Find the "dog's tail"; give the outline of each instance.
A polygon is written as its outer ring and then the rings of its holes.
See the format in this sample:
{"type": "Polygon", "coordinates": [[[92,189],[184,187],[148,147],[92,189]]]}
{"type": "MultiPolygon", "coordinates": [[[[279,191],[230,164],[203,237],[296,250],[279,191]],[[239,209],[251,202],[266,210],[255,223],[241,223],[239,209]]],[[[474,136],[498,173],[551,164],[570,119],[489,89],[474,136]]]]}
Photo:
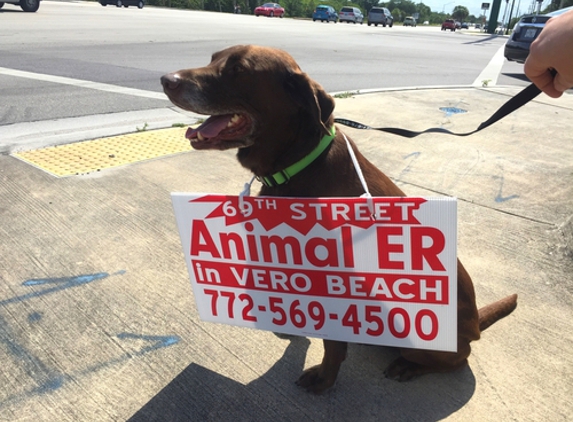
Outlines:
{"type": "Polygon", "coordinates": [[[483,331],[499,320],[509,315],[517,307],[517,294],[513,294],[479,309],[479,327],[480,331],[483,331]]]}

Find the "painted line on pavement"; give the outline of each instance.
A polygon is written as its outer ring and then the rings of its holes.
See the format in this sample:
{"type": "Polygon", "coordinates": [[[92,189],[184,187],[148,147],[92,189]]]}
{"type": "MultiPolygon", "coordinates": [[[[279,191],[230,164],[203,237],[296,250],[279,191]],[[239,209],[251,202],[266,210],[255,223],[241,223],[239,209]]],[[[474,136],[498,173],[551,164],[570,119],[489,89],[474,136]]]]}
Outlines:
{"type": "Polygon", "coordinates": [[[153,99],[168,100],[165,94],[160,92],[149,91],[103,83],[89,81],[72,78],[58,76],[24,71],[0,67],[0,74],[10,76],[30,79],[67,85],[113,93],[153,99]]]}
{"type": "MultiPolygon", "coordinates": [[[[119,94],[155,99],[168,100],[165,94],[160,92],[149,91],[109,84],[39,73],[23,71],[8,68],[0,67],[0,74],[8,76],[18,77],[73,86],[119,94]]],[[[503,45],[496,53],[474,82],[470,85],[438,85],[386,88],[380,88],[351,90],[329,93],[334,96],[339,94],[350,93],[354,95],[373,93],[410,90],[441,89],[457,89],[483,86],[483,80],[489,80],[487,86],[495,86],[504,61],[503,50],[503,45]]]]}
{"type": "Polygon", "coordinates": [[[494,55],[486,67],[482,71],[475,80],[472,85],[475,87],[489,86],[496,86],[498,78],[501,72],[502,67],[505,61],[504,52],[504,45],[502,45],[494,55]]]}

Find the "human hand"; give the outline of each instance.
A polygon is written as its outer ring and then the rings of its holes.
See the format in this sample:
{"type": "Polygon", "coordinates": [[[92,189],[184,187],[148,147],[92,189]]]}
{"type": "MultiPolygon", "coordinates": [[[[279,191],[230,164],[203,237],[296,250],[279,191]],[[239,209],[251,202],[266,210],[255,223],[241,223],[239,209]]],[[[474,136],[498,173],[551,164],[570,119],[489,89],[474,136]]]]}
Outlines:
{"type": "Polygon", "coordinates": [[[562,15],[551,18],[535,41],[531,45],[529,55],[524,66],[524,72],[529,79],[550,97],[559,98],[565,90],[573,87],[573,10],[562,15]]]}

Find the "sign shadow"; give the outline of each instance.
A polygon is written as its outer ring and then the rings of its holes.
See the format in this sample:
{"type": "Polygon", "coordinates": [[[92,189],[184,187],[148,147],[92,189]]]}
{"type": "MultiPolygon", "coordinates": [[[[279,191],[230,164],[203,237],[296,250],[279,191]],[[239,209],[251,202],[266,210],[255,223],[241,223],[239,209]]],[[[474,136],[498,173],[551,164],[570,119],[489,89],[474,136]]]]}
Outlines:
{"type": "Polygon", "coordinates": [[[408,421],[414,420],[435,421],[441,420],[463,407],[475,392],[475,378],[469,366],[455,373],[427,375],[411,382],[401,383],[384,378],[383,370],[397,355],[396,350],[376,346],[351,344],[349,348],[349,355],[339,375],[337,385],[323,395],[314,395],[296,386],[294,382],[304,367],[306,354],[311,341],[301,337],[292,337],[283,355],[264,375],[245,385],[194,363],[187,367],[131,417],[128,422],[168,421],[172,422],[195,421],[233,422],[240,421],[293,421],[302,420],[325,421],[408,421]]]}

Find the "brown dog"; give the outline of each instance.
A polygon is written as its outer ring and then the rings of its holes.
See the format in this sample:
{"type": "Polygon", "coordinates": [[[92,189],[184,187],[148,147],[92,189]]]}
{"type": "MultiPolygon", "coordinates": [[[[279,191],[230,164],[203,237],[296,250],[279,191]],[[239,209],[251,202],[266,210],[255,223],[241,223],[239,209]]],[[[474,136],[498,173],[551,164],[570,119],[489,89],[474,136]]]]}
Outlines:
{"type": "MultiPolygon", "coordinates": [[[[163,76],[161,80],[165,92],[172,102],[183,109],[202,114],[212,115],[197,129],[189,129],[186,135],[194,149],[220,149],[238,148],[238,161],[266,183],[258,195],[305,197],[356,197],[364,193],[341,132],[337,127],[334,141],[308,166],[290,178],[281,172],[313,151],[333,125],[334,99],[304,73],[290,55],[277,49],[254,46],[235,46],[213,54],[211,64],[201,68],[183,70],[163,76]]],[[[481,331],[512,312],[518,303],[516,294],[477,310],[472,280],[458,260],[458,348],[456,353],[408,349],[400,349],[401,357],[390,364],[385,373],[387,377],[403,381],[426,373],[451,371],[466,365],[471,348],[469,342],[479,339],[481,331]]],[[[320,393],[334,384],[341,364],[346,357],[347,343],[324,339],[324,356],[321,364],[304,371],[297,383],[315,393],[320,393]]],[[[352,147],[373,196],[404,196],[403,192],[385,175],[363,156],[351,141],[352,147]]]]}

